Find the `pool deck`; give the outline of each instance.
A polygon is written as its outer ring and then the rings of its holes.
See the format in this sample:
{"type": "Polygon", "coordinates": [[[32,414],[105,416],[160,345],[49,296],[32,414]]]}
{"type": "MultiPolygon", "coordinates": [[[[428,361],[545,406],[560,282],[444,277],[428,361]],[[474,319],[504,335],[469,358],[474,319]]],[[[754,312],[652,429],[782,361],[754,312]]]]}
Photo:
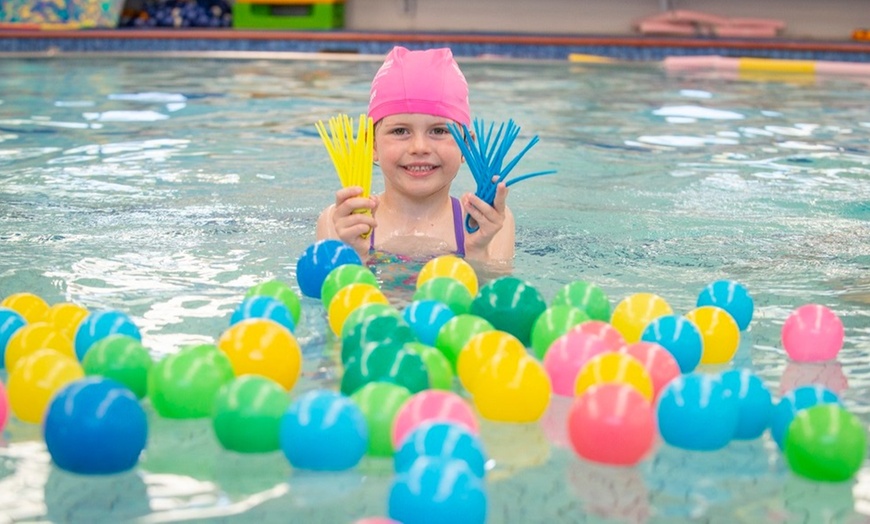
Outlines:
{"type": "Polygon", "coordinates": [[[512,59],[536,59],[565,60],[571,55],[592,55],[628,61],[658,61],[670,56],[717,55],[721,56],[859,62],[870,62],[870,41],[824,41],[773,39],[729,39],[710,37],[663,37],[620,35],[562,35],[483,33],[356,32],[344,30],[324,31],[298,31],[211,29],[126,29],[44,30],[28,28],[14,29],[7,26],[0,28],[0,55],[49,56],[63,54],[81,54],[244,53],[334,53],[383,55],[395,44],[415,48],[449,45],[458,57],[498,57],[512,59]]]}

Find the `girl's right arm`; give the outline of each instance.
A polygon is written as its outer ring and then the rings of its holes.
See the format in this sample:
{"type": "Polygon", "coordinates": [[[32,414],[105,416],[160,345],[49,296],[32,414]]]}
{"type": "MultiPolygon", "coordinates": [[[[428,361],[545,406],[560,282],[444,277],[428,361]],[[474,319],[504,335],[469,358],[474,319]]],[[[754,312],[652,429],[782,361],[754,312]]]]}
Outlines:
{"type": "Polygon", "coordinates": [[[318,219],[316,227],[316,236],[318,240],[329,238],[338,239],[352,246],[363,259],[367,255],[369,248],[368,234],[364,239],[362,235],[376,227],[376,222],[371,213],[353,213],[360,209],[366,209],[373,212],[377,205],[377,199],[361,197],[362,187],[348,187],[337,190],[335,203],[323,210],[318,219]]]}

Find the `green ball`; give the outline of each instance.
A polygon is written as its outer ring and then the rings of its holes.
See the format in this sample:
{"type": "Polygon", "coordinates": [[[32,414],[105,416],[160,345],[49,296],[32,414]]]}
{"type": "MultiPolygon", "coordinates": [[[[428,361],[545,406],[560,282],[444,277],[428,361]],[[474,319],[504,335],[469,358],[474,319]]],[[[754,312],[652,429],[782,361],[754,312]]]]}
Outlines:
{"type": "Polygon", "coordinates": [[[153,365],[148,375],[148,397],[156,411],[163,417],[180,419],[209,417],[213,415],[214,400],[218,390],[235,377],[229,358],[216,346],[208,343],[181,349],[178,353],[167,356],[153,365]]]}
{"type": "Polygon", "coordinates": [[[530,346],[532,327],[537,319],[547,308],[546,302],[538,290],[530,284],[520,279],[510,276],[506,276],[490,281],[481,288],[471,304],[470,313],[477,315],[489,321],[496,329],[512,334],[526,346],[530,346]]]}
{"type": "Polygon", "coordinates": [[[351,359],[357,359],[369,346],[390,346],[400,348],[407,342],[416,341],[416,336],[411,327],[407,325],[403,318],[389,315],[370,317],[354,326],[348,334],[342,340],[341,361],[346,367],[351,359]]]}
{"type": "Polygon", "coordinates": [[[468,313],[473,298],[468,289],[462,282],[457,279],[449,277],[436,277],[428,280],[418,287],[412,296],[412,301],[425,300],[434,300],[442,302],[446,305],[457,315],[468,313]]]}
{"type": "Polygon", "coordinates": [[[392,428],[395,417],[400,408],[412,395],[408,389],[402,386],[388,382],[370,382],[355,392],[350,398],[359,406],[366,420],[369,431],[369,444],[367,452],[370,456],[385,457],[392,456],[394,451],[392,441],[392,428]]]}
{"type": "Polygon", "coordinates": [[[859,419],[838,404],[820,404],[798,412],[788,427],[785,440],[785,455],[790,468],[799,475],[816,481],[844,481],[853,477],[862,465],[866,454],[867,442],[866,430],[859,419]]]}
{"type": "Polygon", "coordinates": [[[596,285],[592,283],[584,281],[575,281],[566,285],[558,291],[551,303],[552,306],[559,305],[570,305],[578,308],[586,312],[592,320],[597,320],[609,323],[611,315],[611,308],[609,300],[605,293],[596,285]]]}
{"type": "Polygon", "coordinates": [[[360,357],[351,359],[345,366],[341,382],[341,392],[345,395],[349,396],[366,384],[375,381],[384,381],[393,383],[403,386],[413,393],[417,393],[430,387],[429,375],[425,364],[420,356],[411,351],[404,349],[404,342],[402,346],[388,345],[372,345],[365,349],[360,357]]]}
{"type": "Polygon", "coordinates": [[[433,389],[446,390],[452,390],[454,379],[454,374],[450,362],[437,348],[418,342],[409,342],[404,345],[405,349],[414,353],[421,357],[426,367],[429,376],[430,386],[433,389]]]}
{"type": "Polygon", "coordinates": [[[147,386],[148,374],[153,364],[150,354],[140,341],[127,335],[115,334],[104,338],[94,343],[85,355],[82,365],[86,375],[98,375],[115,380],[125,385],[141,400],[147,393],[147,386]]]}
{"type": "Polygon", "coordinates": [[[289,310],[294,321],[294,325],[298,326],[301,315],[301,301],[299,296],[287,283],[277,280],[270,280],[256,285],[250,288],[246,293],[244,298],[249,298],[255,296],[265,296],[274,298],[283,303],[289,310]]]}
{"type": "Polygon", "coordinates": [[[376,302],[364,304],[353,310],[346,318],[341,331],[341,338],[346,338],[355,326],[370,318],[378,316],[393,316],[397,318],[402,318],[402,314],[395,306],[376,302]]]}
{"type": "Polygon", "coordinates": [[[216,396],[214,406],[213,428],[220,444],[227,450],[248,453],[270,452],[280,449],[279,432],[281,417],[290,405],[290,399],[283,387],[275,381],[260,375],[244,375],[233,380],[221,387],[216,396]]]}
{"type": "Polygon", "coordinates": [[[321,296],[322,304],[327,308],[336,293],[345,286],[356,283],[365,283],[379,288],[379,284],[375,275],[368,267],[358,264],[344,264],[334,268],[328,273],[323,282],[321,289],[321,296]]]}
{"type": "Polygon", "coordinates": [[[542,360],[550,346],[555,340],[566,333],[573,327],[591,319],[588,314],[582,310],[570,305],[556,305],[548,308],[540,315],[533,325],[531,335],[531,345],[537,357],[542,360]]]}
{"type": "Polygon", "coordinates": [[[446,322],[439,331],[434,345],[449,361],[453,372],[455,373],[459,354],[469,340],[477,334],[495,330],[494,326],[488,321],[476,315],[468,314],[462,314],[454,317],[446,322]]]}

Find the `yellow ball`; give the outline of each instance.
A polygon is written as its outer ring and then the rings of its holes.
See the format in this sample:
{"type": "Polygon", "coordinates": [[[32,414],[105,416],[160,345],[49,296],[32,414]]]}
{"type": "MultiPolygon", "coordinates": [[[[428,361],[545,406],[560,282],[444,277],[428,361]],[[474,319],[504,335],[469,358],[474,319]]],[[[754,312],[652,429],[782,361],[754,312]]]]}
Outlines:
{"type": "Polygon", "coordinates": [[[29,323],[41,320],[49,307],[45,300],[35,294],[23,292],[10,295],[0,302],[0,306],[12,309],[18,313],[29,323]]]}
{"type": "Polygon", "coordinates": [[[75,335],[81,322],[88,316],[89,312],[86,308],[77,304],[66,302],[51,305],[41,320],[53,325],[71,340],[75,340],[75,335]]]}
{"type": "Polygon", "coordinates": [[[484,364],[496,358],[501,358],[501,353],[513,355],[526,355],[525,346],[514,336],[504,331],[488,331],[476,335],[469,339],[460,352],[457,362],[457,374],[463,387],[468,391],[473,393],[473,385],[484,364]]]}
{"type": "Polygon", "coordinates": [[[300,376],[302,361],[302,355],[300,345],[292,333],[282,325],[269,319],[254,318],[241,321],[228,328],[220,337],[217,345],[228,357],[236,376],[251,374],[264,376],[273,380],[289,391],[295,384],[300,376]]]}
{"type": "Polygon", "coordinates": [[[388,305],[389,301],[381,290],[377,287],[373,285],[365,283],[356,283],[347,285],[336,292],[329,304],[327,312],[328,323],[332,331],[336,336],[340,336],[344,323],[349,315],[355,310],[364,304],[377,303],[388,305]]]}
{"type": "Polygon", "coordinates": [[[610,322],[623,336],[627,344],[638,342],[641,338],[642,332],[649,323],[662,316],[674,314],[671,306],[660,296],[649,293],[637,293],[628,296],[618,303],[612,313],[610,322]]]}
{"type": "Polygon", "coordinates": [[[69,383],[84,377],[84,371],[77,360],[52,349],[41,349],[23,357],[9,374],[7,387],[9,403],[13,413],[22,421],[30,423],[40,423],[54,394],[69,383]]]}
{"type": "Polygon", "coordinates": [[[5,354],[5,366],[9,371],[13,370],[20,359],[41,349],[51,349],[76,360],[77,358],[72,340],[55,326],[46,322],[33,322],[25,325],[16,331],[8,341],[5,354]]]}
{"type": "Polygon", "coordinates": [[[420,271],[417,278],[416,287],[418,288],[427,281],[436,277],[448,277],[453,278],[461,282],[468,290],[473,298],[478,293],[478,279],[474,268],[464,259],[454,255],[444,255],[435,258],[427,262],[420,271]]]}
{"type": "Polygon", "coordinates": [[[701,306],[689,312],[684,316],[697,327],[700,332],[702,340],[702,347],[701,364],[724,364],[730,362],[736,353],[740,342],[740,330],[734,318],[725,310],[716,306],[701,306]]]}
{"type": "Polygon", "coordinates": [[[645,397],[648,401],[652,402],[654,391],[653,384],[650,374],[639,360],[627,354],[615,352],[605,352],[592,358],[583,366],[578,374],[575,384],[575,396],[580,396],[590,388],[600,384],[611,383],[625,384],[633,387],[645,397]]]}
{"type": "Polygon", "coordinates": [[[552,391],[550,380],[542,364],[530,355],[504,352],[497,357],[484,364],[474,382],[473,403],[483,419],[501,422],[524,423],[535,422],[541,418],[548,407],[552,391]]]}

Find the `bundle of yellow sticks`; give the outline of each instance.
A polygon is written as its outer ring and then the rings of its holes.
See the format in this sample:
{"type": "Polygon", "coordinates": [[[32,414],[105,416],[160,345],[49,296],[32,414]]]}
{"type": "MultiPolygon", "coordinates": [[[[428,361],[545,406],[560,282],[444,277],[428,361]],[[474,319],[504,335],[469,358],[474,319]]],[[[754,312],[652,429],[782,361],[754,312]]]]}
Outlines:
{"type": "MultiPolygon", "coordinates": [[[[362,113],[356,127],[352,118],[345,114],[340,114],[328,120],[328,130],[323,121],[317,121],[316,127],[333,163],[343,187],[358,186],[363,189],[362,197],[370,197],[371,191],[374,141],[373,120],[362,113]],[[354,127],[358,128],[354,137],[354,127]]],[[[366,209],[357,212],[370,212],[366,209]]]]}

